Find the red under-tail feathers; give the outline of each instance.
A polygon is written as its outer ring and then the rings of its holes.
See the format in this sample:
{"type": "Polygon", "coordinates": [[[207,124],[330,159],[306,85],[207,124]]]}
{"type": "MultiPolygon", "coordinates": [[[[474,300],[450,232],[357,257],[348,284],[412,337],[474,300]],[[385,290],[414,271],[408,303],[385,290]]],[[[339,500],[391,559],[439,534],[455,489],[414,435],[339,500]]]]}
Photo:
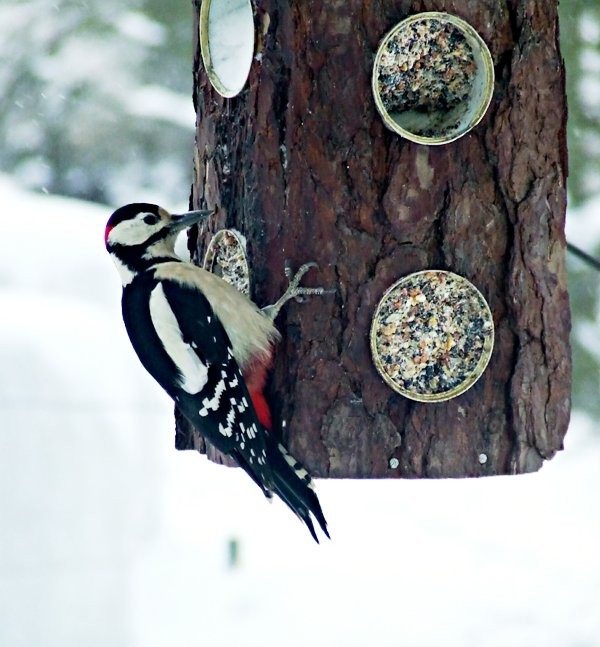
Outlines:
{"type": "Polygon", "coordinates": [[[272,362],[271,357],[266,361],[254,361],[244,372],[244,378],[256,413],[259,420],[264,427],[270,431],[272,430],[272,420],[269,406],[264,395],[264,389],[267,377],[268,370],[270,369],[272,362]]]}

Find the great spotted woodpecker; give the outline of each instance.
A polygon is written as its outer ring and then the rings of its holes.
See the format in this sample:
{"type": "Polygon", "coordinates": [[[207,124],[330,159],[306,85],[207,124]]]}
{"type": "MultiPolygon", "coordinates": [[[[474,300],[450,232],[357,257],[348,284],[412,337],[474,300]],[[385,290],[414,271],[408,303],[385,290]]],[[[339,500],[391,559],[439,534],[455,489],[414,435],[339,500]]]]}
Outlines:
{"type": "Polygon", "coordinates": [[[308,472],[272,435],[269,409],[263,394],[267,372],[271,364],[274,345],[280,336],[272,321],[285,301],[300,294],[323,293],[320,289],[298,287],[301,277],[311,265],[303,266],[291,282],[287,291],[276,304],[261,310],[248,298],[219,277],[177,257],[173,249],[178,232],[208,217],[210,211],[193,211],[175,216],[155,204],[135,203],[119,208],[111,216],[105,228],[105,244],[119,272],[123,286],[122,313],[129,338],[142,364],[174,401],[180,410],[214,447],[233,458],[248,474],[268,498],[274,492],[304,521],[314,539],[318,540],[311,518],[312,514],[328,538],[327,525],[308,472]]]}

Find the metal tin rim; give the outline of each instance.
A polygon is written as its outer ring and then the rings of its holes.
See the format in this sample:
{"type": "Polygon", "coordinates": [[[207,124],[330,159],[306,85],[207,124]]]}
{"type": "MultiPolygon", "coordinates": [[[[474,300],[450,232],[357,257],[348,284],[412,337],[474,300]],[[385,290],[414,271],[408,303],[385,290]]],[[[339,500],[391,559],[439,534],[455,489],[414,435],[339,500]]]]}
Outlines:
{"type": "Polygon", "coordinates": [[[397,24],[384,36],[377,50],[373,66],[372,79],[372,91],[377,109],[387,127],[404,138],[419,144],[438,145],[450,143],[460,138],[472,130],[481,120],[487,111],[493,95],[494,81],[494,69],[492,57],[487,45],[480,35],[469,23],[455,15],[444,12],[422,12],[408,17],[397,24]],[[446,137],[425,137],[411,132],[403,128],[393,120],[382,102],[377,83],[378,69],[383,52],[388,42],[396,33],[410,24],[425,19],[436,19],[442,22],[447,22],[460,29],[474,40],[478,44],[484,67],[485,75],[484,91],[481,96],[479,108],[465,130],[446,137]]]}
{"type": "Polygon", "coordinates": [[[472,387],[480,378],[488,364],[493,350],[495,333],[493,321],[493,316],[487,301],[479,290],[467,279],[451,271],[427,269],[412,273],[400,278],[386,290],[379,302],[372,319],[370,334],[370,344],[373,360],[379,374],[391,389],[411,400],[421,402],[444,402],[462,394],[472,387]],[[485,340],[480,358],[474,370],[463,382],[452,389],[440,393],[422,394],[406,390],[397,384],[385,371],[377,350],[375,325],[381,309],[389,294],[404,281],[429,272],[442,273],[453,278],[459,282],[468,285],[480,298],[485,307],[486,318],[492,323],[490,331],[485,340]]]}
{"type": "MultiPolygon", "coordinates": [[[[212,0],[202,0],[200,11],[199,23],[200,51],[204,66],[209,80],[216,91],[225,98],[231,98],[238,95],[245,86],[250,70],[252,63],[252,58],[248,67],[248,74],[244,83],[238,90],[231,90],[225,87],[214,69],[210,52],[210,43],[208,31],[208,22],[212,0]]],[[[252,51],[254,52],[256,41],[255,28],[253,28],[254,37],[252,51]]],[[[251,1],[247,1],[254,17],[254,13],[251,1]]]]}
{"type": "Polygon", "coordinates": [[[233,229],[224,228],[217,231],[211,239],[206,250],[203,261],[202,268],[212,273],[215,259],[215,247],[221,237],[227,234],[231,235],[236,241],[243,255],[244,268],[247,278],[247,292],[244,292],[248,297],[250,293],[250,286],[251,282],[250,277],[250,273],[248,260],[246,252],[246,245],[245,241],[240,233],[233,229]]]}

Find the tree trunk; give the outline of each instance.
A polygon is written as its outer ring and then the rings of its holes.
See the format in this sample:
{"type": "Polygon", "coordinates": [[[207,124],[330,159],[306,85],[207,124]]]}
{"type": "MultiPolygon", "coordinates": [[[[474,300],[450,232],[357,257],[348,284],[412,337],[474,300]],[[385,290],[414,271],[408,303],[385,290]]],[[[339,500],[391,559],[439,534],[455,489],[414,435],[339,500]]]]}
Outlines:
{"type": "MultiPolygon", "coordinates": [[[[288,304],[276,322],[283,335],[268,390],[275,421],[292,453],[318,477],[460,477],[535,471],[562,446],[570,411],[570,318],[565,269],[566,153],[564,71],[558,45],[557,3],[546,0],[413,1],[321,0],[258,0],[255,4],[257,51],[246,88],[232,100],[220,97],[209,83],[196,47],[194,98],[198,114],[192,207],[219,208],[216,226],[237,228],[247,236],[255,302],[270,304],[285,290],[284,266],[316,261],[320,268],[307,275],[306,285],[337,286],[336,294],[288,304]],[[369,332],[374,309],[386,289],[401,276],[426,268],[449,269],[474,282],[491,306],[496,332],[493,356],[481,379],[467,393],[443,403],[421,405],[393,392],[380,378],[370,357],[369,332]],[[387,130],[376,110],[370,85],[373,56],[382,37],[400,20],[419,11],[447,11],[467,20],[481,35],[491,49],[496,75],[493,100],[481,124],[452,144],[431,147],[414,144],[387,130]]],[[[178,415],[177,447],[203,449],[204,443],[178,415]]],[[[193,243],[197,259],[213,231],[193,243]]]]}

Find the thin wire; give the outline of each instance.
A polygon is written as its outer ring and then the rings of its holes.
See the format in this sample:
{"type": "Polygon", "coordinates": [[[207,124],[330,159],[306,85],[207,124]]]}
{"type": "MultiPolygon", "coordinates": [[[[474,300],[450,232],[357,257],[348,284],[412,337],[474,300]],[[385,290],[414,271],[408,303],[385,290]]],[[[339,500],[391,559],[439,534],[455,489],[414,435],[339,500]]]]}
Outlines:
{"type": "Polygon", "coordinates": [[[592,267],[598,271],[600,271],[600,260],[597,259],[573,244],[567,241],[567,250],[571,252],[575,256],[587,263],[592,267]]]}

